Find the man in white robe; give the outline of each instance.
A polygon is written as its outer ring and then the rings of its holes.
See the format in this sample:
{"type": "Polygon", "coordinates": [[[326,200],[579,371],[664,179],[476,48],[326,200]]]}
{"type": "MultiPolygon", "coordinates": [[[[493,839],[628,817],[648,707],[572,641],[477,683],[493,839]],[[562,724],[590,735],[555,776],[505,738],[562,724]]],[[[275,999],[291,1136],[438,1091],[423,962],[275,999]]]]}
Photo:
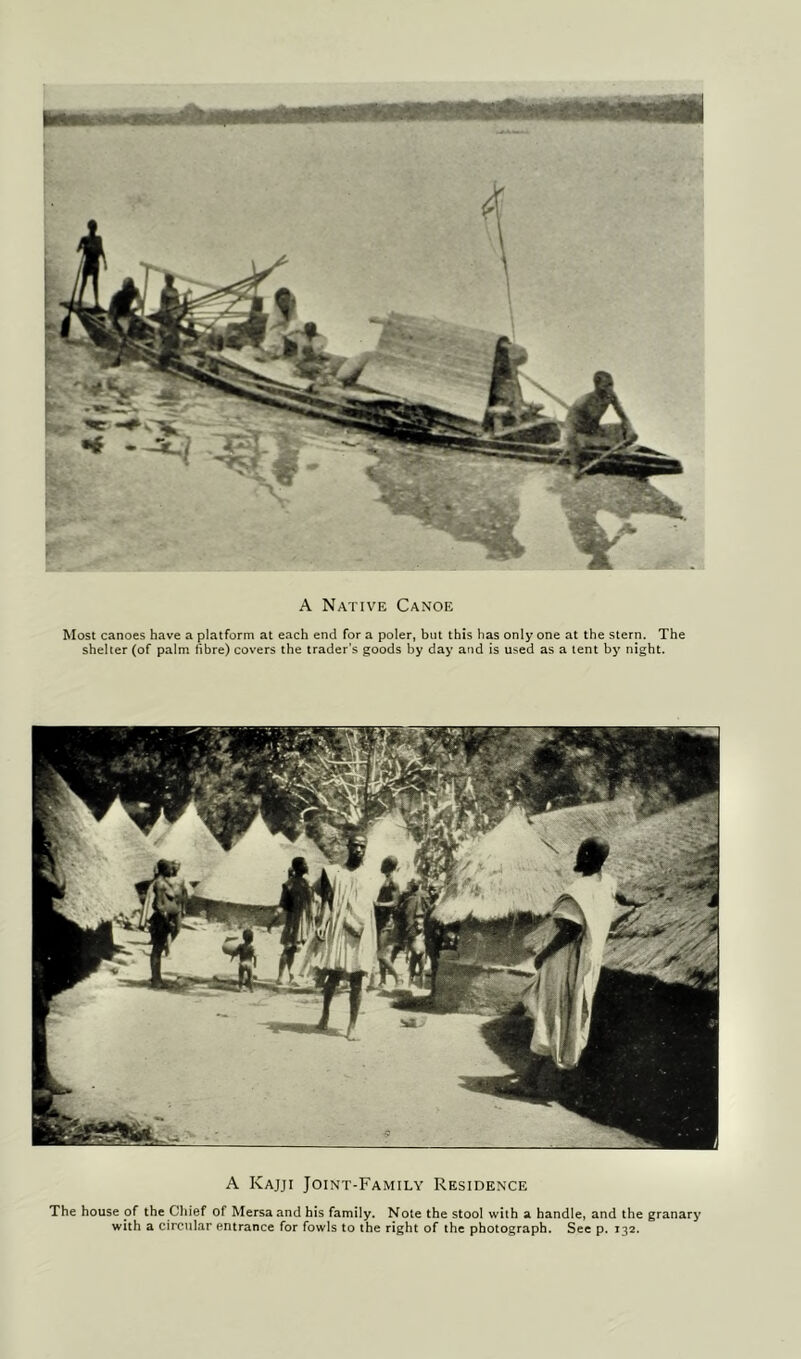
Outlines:
{"type": "Polygon", "coordinates": [[[523,997],[525,1007],[534,1020],[531,1050],[537,1060],[532,1088],[542,1074],[543,1059],[549,1059],[558,1070],[570,1070],[576,1067],[589,1038],[593,1002],[601,970],[603,954],[615,907],[616,885],[614,878],[602,870],[610,848],[604,841],[591,838],[583,841],[578,849],[575,870],[578,876],[570,888],[557,898],[552,914],[555,930],[551,939],[534,957],[535,976],[523,997]]]}
{"type": "Polygon", "coordinates": [[[314,963],[325,973],[322,1014],[317,1027],[324,1032],[328,1028],[331,1004],[340,980],[346,976],[350,986],[350,1017],[346,1036],[351,1042],[356,1039],[355,1029],[361,1004],[364,978],[370,974],[375,964],[377,945],[373,897],[364,864],[367,837],[355,832],[349,839],[346,865],[323,869],[321,883],[323,907],[316,931],[322,947],[314,963]]]}

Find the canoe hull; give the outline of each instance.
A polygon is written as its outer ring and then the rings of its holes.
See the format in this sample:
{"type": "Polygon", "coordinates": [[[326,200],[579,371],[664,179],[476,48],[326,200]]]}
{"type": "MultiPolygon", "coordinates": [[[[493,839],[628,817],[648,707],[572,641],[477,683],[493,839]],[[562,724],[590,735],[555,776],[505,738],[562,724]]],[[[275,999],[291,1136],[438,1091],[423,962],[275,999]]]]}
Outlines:
{"type": "MultiPolygon", "coordinates": [[[[460,427],[460,423],[425,408],[376,393],[355,394],[350,388],[334,395],[311,390],[310,384],[295,386],[258,373],[212,351],[199,356],[185,352],[170,358],[164,365],[159,362],[156,343],[158,328],[149,321],[138,321],[137,331],[122,342],[120,334],[110,328],[105,310],[73,306],[73,312],[95,345],[126,360],[138,360],[233,395],[273,407],[399,440],[448,450],[557,466],[563,459],[558,421],[540,418],[525,427],[512,427],[498,435],[481,430],[460,427]]],[[[602,441],[581,451],[581,465],[589,474],[621,475],[645,478],[657,475],[674,475],[684,471],[679,460],[640,444],[609,452],[602,441]]]]}

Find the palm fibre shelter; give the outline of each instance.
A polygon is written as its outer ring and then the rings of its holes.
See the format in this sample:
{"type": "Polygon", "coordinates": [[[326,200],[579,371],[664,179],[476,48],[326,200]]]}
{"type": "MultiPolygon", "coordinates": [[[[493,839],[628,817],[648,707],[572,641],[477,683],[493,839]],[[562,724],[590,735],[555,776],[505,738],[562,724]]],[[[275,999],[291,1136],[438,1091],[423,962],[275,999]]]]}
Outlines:
{"type": "Polygon", "coordinates": [[[529,818],[521,806],[516,806],[491,830],[471,843],[454,864],[433,915],[442,925],[460,924],[458,952],[443,954],[437,980],[437,1007],[491,1014],[506,1009],[517,1000],[531,970],[531,953],[525,942],[535,925],[542,924],[543,940],[551,927],[548,917],[558,896],[569,886],[577,845],[590,834],[610,840],[635,822],[631,802],[622,800],[561,809],[529,818]]]}
{"type": "Polygon", "coordinates": [[[33,814],[42,823],[66,882],[65,896],[54,903],[57,920],[64,924],[54,929],[51,951],[56,990],[72,984],[90,971],[100,958],[109,958],[113,952],[112,920],[117,917],[131,918],[140,908],[135,889],[123,873],[104,841],[97,821],[83,802],[46,760],[38,759],[34,767],[33,814]]]}
{"type": "Polygon", "coordinates": [[[206,877],[225,856],[225,852],[201,818],[193,800],[159,842],[157,847],[158,858],[179,861],[184,878],[189,882],[195,883],[206,877]]]}
{"type": "Polygon", "coordinates": [[[157,845],[169,829],[172,824],[166,816],[163,808],[161,808],[157,820],[147,833],[147,838],[153,845],[157,845]]]}
{"type": "Polygon", "coordinates": [[[138,884],[153,878],[157,857],[156,848],[147,838],[126,811],[118,794],[98,824],[101,836],[107,848],[131,883],[138,884]]]}
{"type": "Polygon", "coordinates": [[[203,911],[210,920],[221,920],[228,924],[271,924],[275,917],[283,884],[287,879],[290,859],[284,846],[277,841],[258,812],[249,827],[225,857],[197,886],[192,897],[192,911],[203,911]]]}

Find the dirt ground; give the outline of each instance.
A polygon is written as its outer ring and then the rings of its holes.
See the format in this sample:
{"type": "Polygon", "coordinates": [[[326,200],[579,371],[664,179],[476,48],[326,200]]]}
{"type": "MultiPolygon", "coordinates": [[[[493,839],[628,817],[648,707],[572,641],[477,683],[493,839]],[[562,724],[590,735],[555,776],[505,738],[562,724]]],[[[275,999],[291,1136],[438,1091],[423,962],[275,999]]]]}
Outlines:
{"type": "Polygon", "coordinates": [[[648,1145],[624,1132],[589,1121],[553,1103],[510,1098],[500,1092],[513,1069],[484,1041],[482,1016],[432,1013],[423,990],[366,993],[355,1043],[344,1041],[349,1002],[345,988],[334,999],[329,1033],[316,1031],[322,999],[311,983],[277,987],[279,932],[255,931],[258,965],[253,994],[236,990],[237,969],[220,948],[230,929],[189,919],[163,965],[164,990],[149,986],[149,939],[142,931],[118,929],[115,960],[53,1001],[48,1026],[50,1066],[57,1077],[71,1086],[71,1093],[55,1099],[53,1111],[67,1119],[114,1120],[151,1125],[157,1137],[187,1144],[261,1146],[519,1147],[635,1147],[648,1145]]]}

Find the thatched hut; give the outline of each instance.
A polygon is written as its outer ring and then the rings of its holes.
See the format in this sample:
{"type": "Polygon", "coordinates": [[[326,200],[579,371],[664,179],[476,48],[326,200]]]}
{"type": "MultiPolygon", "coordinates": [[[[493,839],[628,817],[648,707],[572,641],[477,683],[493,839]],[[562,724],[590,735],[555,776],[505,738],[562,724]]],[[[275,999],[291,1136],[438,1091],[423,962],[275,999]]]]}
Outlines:
{"type": "Polygon", "coordinates": [[[503,1012],[516,1003],[531,971],[531,955],[524,942],[536,924],[546,924],[555,900],[569,882],[578,844],[590,834],[613,841],[635,821],[632,803],[624,800],[561,809],[529,818],[520,805],[513,808],[494,829],[474,841],[455,862],[433,915],[441,925],[459,924],[459,950],[443,954],[438,972],[435,997],[437,1008],[489,1014],[503,1012]]]}
{"type": "Polygon", "coordinates": [[[391,855],[398,860],[396,876],[402,889],[415,874],[415,858],[418,846],[400,812],[394,811],[383,814],[368,830],[365,860],[365,867],[371,875],[375,875],[380,885],[380,865],[384,858],[391,855]]]}
{"type": "Polygon", "coordinates": [[[191,883],[196,883],[208,875],[225,856],[225,852],[201,818],[193,800],[158,843],[158,857],[178,861],[184,878],[191,883]]]}
{"type": "Polygon", "coordinates": [[[155,847],[146,837],[124,808],[120,799],[117,795],[99,823],[99,828],[104,844],[124,873],[127,880],[135,885],[152,880],[157,857],[155,847]]]}
{"type": "Polygon", "coordinates": [[[300,856],[304,858],[308,864],[310,881],[314,881],[319,875],[322,869],[330,862],[324,852],[309,835],[303,832],[297,838],[292,847],[292,857],[300,856]]]}
{"type": "Polygon", "coordinates": [[[172,824],[166,816],[163,807],[160,810],[158,818],[147,834],[146,838],[150,841],[152,845],[157,845],[167,832],[172,824]]]}
{"type": "Polygon", "coordinates": [[[93,969],[101,959],[110,958],[114,948],[112,922],[118,916],[132,916],[140,906],[134,888],[121,872],[103,841],[98,824],[89,810],[54,769],[42,758],[35,763],[33,787],[33,814],[42,824],[66,880],[64,898],[55,902],[53,937],[48,943],[51,984],[56,991],[73,984],[93,969]]]}
{"type": "Polygon", "coordinates": [[[271,925],[277,916],[282,886],[287,877],[291,857],[271,833],[258,812],[249,827],[225,857],[197,886],[190,902],[190,912],[204,914],[207,919],[237,926],[271,925]]]}

